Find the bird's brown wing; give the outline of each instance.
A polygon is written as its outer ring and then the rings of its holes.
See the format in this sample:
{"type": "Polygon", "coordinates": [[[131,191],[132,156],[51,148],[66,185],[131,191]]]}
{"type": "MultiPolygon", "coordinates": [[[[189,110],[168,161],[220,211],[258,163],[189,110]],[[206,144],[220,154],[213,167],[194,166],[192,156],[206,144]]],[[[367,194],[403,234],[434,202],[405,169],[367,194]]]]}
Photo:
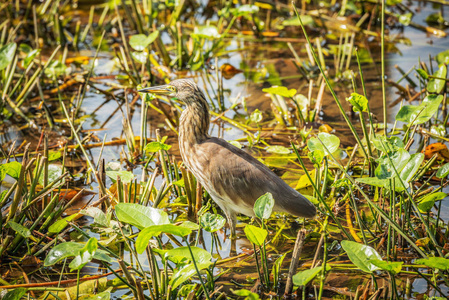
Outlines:
{"type": "Polygon", "coordinates": [[[206,141],[198,145],[201,149],[202,154],[198,158],[203,166],[203,170],[208,173],[210,188],[220,195],[234,202],[234,211],[248,215],[253,215],[252,210],[255,200],[265,193],[270,192],[275,200],[275,205],[274,210],[286,212],[296,216],[309,217],[313,217],[316,212],[315,206],[312,204],[303,196],[288,185],[268,168],[252,156],[240,149],[219,138],[211,138],[206,141]]]}

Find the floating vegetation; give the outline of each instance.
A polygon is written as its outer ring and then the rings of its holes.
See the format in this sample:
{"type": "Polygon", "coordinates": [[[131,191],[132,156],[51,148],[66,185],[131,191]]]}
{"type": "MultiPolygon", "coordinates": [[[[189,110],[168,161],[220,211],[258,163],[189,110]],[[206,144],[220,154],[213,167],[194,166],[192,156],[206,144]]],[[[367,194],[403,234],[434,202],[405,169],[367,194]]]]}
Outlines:
{"type": "Polygon", "coordinates": [[[249,299],[295,297],[302,299],[447,299],[449,292],[449,207],[447,200],[449,167],[447,93],[449,53],[447,45],[447,1],[364,1],[279,2],[187,1],[43,1],[19,0],[0,3],[0,191],[1,225],[0,248],[1,271],[0,286],[3,299],[249,299]],[[254,218],[239,216],[236,239],[231,239],[223,213],[182,162],[177,145],[179,118],[184,107],[175,98],[137,93],[141,88],[170,82],[176,78],[190,78],[204,89],[212,118],[210,135],[220,136],[258,158],[314,204],[320,213],[311,221],[271,211],[274,199],[267,193],[256,201],[254,218]]]}

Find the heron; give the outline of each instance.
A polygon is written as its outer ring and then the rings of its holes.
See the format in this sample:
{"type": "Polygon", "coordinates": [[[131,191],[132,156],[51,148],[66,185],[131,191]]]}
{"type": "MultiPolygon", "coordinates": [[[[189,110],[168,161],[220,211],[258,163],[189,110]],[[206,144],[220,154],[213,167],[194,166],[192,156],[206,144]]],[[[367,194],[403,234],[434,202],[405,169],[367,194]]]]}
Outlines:
{"type": "Polygon", "coordinates": [[[275,203],[272,211],[288,213],[297,217],[313,218],[316,214],[316,208],[309,200],[286,183],[266,166],[254,157],[223,139],[209,135],[210,116],[208,104],[203,92],[194,82],[186,79],[177,79],[165,85],[149,87],[138,91],[142,93],[149,93],[176,98],[187,106],[181,114],[179,125],[179,147],[181,156],[184,163],[197,179],[225,214],[231,231],[231,237],[236,237],[237,214],[242,214],[254,218],[254,203],[261,196],[267,193],[271,193],[275,203]]]}

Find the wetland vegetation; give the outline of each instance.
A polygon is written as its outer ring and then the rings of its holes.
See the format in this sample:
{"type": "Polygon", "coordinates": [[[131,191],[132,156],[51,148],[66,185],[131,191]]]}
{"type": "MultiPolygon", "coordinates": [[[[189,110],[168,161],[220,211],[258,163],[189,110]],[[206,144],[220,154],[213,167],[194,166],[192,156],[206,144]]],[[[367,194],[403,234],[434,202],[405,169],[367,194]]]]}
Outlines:
{"type": "Polygon", "coordinates": [[[0,2],[0,224],[0,294],[3,299],[276,299],[447,299],[449,292],[449,203],[447,199],[449,170],[447,84],[449,4],[446,0],[418,1],[395,0],[381,1],[320,1],[134,0],[124,1],[14,0],[0,2]],[[256,218],[238,217],[237,239],[231,240],[223,213],[182,163],[177,142],[179,117],[184,107],[174,99],[136,92],[143,87],[167,83],[176,78],[190,78],[204,89],[212,114],[210,135],[219,136],[255,156],[316,205],[319,214],[312,220],[271,212],[273,198],[268,194],[260,197],[255,206],[256,218]]]}

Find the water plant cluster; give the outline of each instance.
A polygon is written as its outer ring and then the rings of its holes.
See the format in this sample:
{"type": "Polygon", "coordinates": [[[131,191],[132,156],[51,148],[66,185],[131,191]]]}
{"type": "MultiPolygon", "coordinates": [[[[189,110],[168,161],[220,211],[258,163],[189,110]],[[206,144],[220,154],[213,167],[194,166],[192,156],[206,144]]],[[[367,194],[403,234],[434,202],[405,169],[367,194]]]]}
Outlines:
{"type": "Polygon", "coordinates": [[[449,170],[447,139],[447,69],[449,50],[443,49],[437,54],[414,59],[414,67],[405,71],[397,67],[402,77],[395,81],[387,77],[386,56],[407,38],[389,32],[411,28],[444,40],[447,27],[444,11],[449,3],[434,0],[425,24],[414,19],[416,11],[400,1],[304,1],[295,3],[230,1],[107,1],[94,4],[82,1],[19,0],[0,3],[0,182],[1,233],[0,240],[0,288],[3,299],[250,299],[292,297],[303,299],[446,299],[449,293],[449,207],[446,201],[449,170]],[[182,163],[177,148],[177,131],[182,104],[173,99],[137,93],[141,87],[167,82],[177,77],[190,77],[204,88],[211,110],[214,135],[233,129],[232,145],[244,148],[264,162],[315,204],[320,212],[313,221],[271,212],[274,200],[269,193],[259,198],[254,207],[255,218],[239,217],[238,240],[230,240],[222,213],[182,163]],[[259,106],[250,95],[232,98],[236,75],[266,99],[259,106]],[[274,61],[281,55],[291,68],[285,77],[274,61]],[[334,119],[326,118],[327,106],[338,112],[334,119]],[[251,50],[268,43],[274,48],[261,52],[251,50]],[[237,53],[244,53],[239,65],[231,64],[237,53]],[[391,90],[398,96],[393,103],[391,90]]]}

